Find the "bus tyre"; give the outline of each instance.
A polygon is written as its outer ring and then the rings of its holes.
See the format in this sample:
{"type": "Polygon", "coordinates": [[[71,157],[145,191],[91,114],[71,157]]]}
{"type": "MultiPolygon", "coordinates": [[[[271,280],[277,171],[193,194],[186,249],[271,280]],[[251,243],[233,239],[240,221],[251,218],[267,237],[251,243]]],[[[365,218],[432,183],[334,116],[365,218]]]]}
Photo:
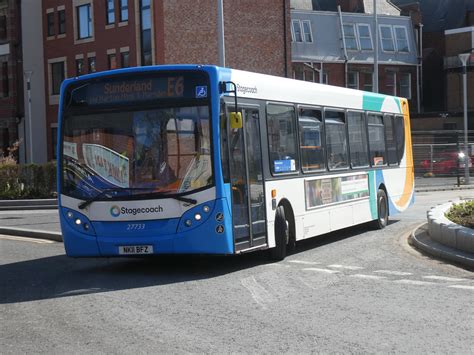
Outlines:
{"type": "Polygon", "coordinates": [[[388,199],[386,193],[383,189],[379,189],[377,193],[377,212],[378,216],[377,219],[373,221],[373,225],[375,229],[382,229],[386,227],[388,223],[388,199]]]}
{"type": "Polygon", "coordinates": [[[275,242],[276,246],[270,250],[270,256],[272,260],[279,261],[283,260],[285,258],[287,250],[287,244],[289,240],[289,230],[288,223],[286,220],[284,206],[279,206],[276,211],[275,224],[275,242]]]}

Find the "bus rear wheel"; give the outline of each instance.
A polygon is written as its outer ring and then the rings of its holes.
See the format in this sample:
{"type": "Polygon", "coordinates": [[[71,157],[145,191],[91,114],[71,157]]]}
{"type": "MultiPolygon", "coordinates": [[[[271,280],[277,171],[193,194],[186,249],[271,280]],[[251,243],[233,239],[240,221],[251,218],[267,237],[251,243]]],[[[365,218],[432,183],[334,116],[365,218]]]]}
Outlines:
{"type": "Polygon", "coordinates": [[[378,214],[377,219],[373,221],[373,225],[375,229],[382,229],[386,227],[388,223],[389,216],[388,215],[388,199],[386,193],[383,189],[379,189],[377,193],[377,212],[378,214]]]}
{"type": "Polygon", "coordinates": [[[272,260],[279,261],[283,260],[286,256],[287,250],[287,245],[289,241],[289,226],[285,216],[285,211],[283,206],[279,206],[276,211],[275,224],[275,242],[276,246],[270,250],[270,257],[272,260]]]}

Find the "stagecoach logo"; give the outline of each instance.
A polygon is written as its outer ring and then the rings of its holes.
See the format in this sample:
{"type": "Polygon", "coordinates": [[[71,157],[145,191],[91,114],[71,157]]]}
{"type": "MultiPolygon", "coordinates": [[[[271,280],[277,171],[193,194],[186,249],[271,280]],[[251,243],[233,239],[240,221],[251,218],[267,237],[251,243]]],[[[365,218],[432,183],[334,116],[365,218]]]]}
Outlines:
{"type": "Polygon", "coordinates": [[[114,217],[118,217],[120,214],[120,208],[118,206],[114,205],[115,206],[112,206],[110,210],[110,214],[114,217]]]}
{"type": "Polygon", "coordinates": [[[111,207],[110,212],[111,216],[115,217],[119,217],[121,215],[131,215],[135,216],[139,214],[161,213],[164,211],[163,207],[159,205],[154,207],[129,208],[124,207],[120,207],[116,205],[115,205],[111,207]]]}
{"type": "Polygon", "coordinates": [[[258,92],[258,90],[256,86],[251,87],[247,86],[242,86],[244,85],[237,84],[237,91],[242,94],[257,94],[258,92]]]}

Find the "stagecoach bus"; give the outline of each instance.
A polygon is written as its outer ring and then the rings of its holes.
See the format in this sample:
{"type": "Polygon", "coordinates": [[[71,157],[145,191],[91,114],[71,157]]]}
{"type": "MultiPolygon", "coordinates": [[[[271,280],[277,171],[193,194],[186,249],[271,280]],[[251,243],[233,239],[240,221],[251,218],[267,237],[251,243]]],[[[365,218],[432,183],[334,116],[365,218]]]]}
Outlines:
{"type": "Polygon", "coordinates": [[[385,228],[389,217],[409,207],[414,201],[414,178],[408,102],[402,98],[212,66],[188,65],[173,65],[130,68],[92,74],[65,80],[61,88],[58,137],[58,182],[60,222],[67,255],[75,257],[106,256],[131,256],[157,254],[235,254],[264,249],[276,260],[281,260],[297,241],[369,221],[377,228],[385,228]]]}

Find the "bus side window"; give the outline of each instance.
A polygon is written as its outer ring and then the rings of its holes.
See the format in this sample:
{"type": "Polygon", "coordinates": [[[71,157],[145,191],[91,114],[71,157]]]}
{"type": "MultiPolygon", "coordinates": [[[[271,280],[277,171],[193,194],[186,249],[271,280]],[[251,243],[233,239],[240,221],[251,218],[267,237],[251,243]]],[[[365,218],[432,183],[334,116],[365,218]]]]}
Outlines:
{"type": "Polygon", "coordinates": [[[299,169],[298,163],[297,144],[294,107],[285,105],[267,104],[267,124],[269,151],[270,165],[272,174],[295,172],[299,169]]]}
{"type": "Polygon", "coordinates": [[[347,115],[349,136],[350,155],[351,163],[351,167],[365,167],[369,165],[368,156],[368,147],[366,126],[365,119],[365,114],[361,112],[348,111],[347,115]]]}
{"type": "Polygon", "coordinates": [[[383,116],[380,114],[369,113],[368,116],[369,141],[370,155],[370,161],[372,166],[381,166],[386,165],[386,155],[385,136],[383,120],[383,116]]]}
{"type": "Polygon", "coordinates": [[[328,156],[328,166],[330,170],[347,168],[349,167],[348,160],[348,154],[345,114],[343,111],[337,111],[325,110],[326,145],[328,156]]]}
{"type": "Polygon", "coordinates": [[[324,133],[324,128],[322,120],[322,114],[321,110],[309,108],[304,108],[300,107],[298,110],[299,118],[298,116],[300,141],[300,152],[302,168],[303,172],[308,172],[325,169],[325,161],[324,146],[322,140],[324,133]]]}
{"type": "Polygon", "coordinates": [[[405,152],[405,138],[404,117],[402,116],[395,116],[394,125],[394,129],[396,138],[398,163],[400,164],[405,152]]]}
{"type": "Polygon", "coordinates": [[[398,164],[396,140],[394,126],[394,119],[393,115],[385,115],[384,118],[385,131],[386,137],[387,151],[388,165],[396,165],[398,164]]]}

